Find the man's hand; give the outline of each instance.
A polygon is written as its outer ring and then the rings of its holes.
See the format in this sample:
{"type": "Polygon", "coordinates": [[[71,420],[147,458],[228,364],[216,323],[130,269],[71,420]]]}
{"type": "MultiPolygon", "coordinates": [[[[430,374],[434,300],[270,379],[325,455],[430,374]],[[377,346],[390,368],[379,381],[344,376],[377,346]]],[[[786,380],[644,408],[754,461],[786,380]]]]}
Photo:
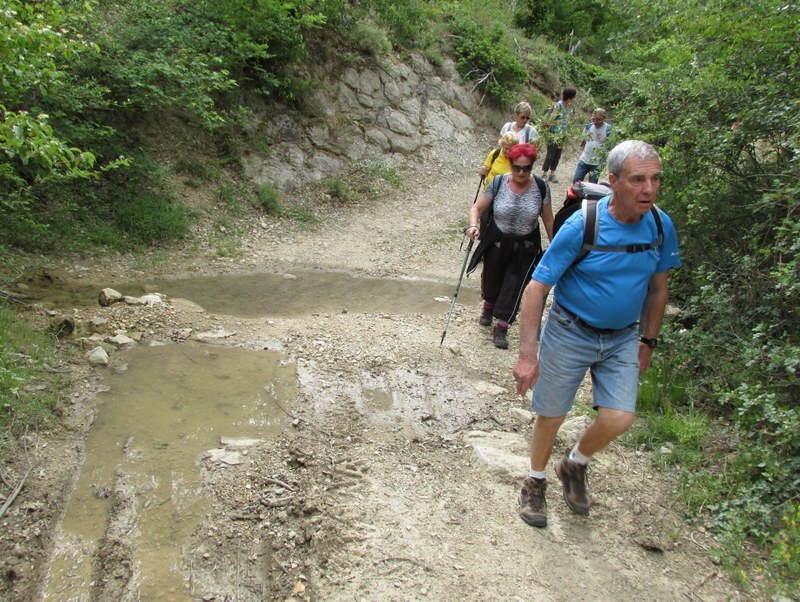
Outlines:
{"type": "Polygon", "coordinates": [[[639,346],[638,356],[639,364],[639,375],[643,374],[649,367],[653,353],[653,349],[644,343],[640,343],[639,346]]]}
{"type": "Polygon", "coordinates": [[[539,365],[538,358],[530,359],[519,357],[513,370],[513,374],[517,385],[516,393],[520,395],[525,395],[534,385],[539,375],[539,365]]]}

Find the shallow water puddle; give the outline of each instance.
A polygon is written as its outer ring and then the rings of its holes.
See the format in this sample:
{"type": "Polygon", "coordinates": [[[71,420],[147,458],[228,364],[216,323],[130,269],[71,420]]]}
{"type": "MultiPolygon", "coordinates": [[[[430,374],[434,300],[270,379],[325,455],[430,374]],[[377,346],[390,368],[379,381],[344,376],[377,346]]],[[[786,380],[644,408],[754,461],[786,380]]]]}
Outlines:
{"type": "MultiPolygon", "coordinates": [[[[446,313],[455,283],[439,283],[430,281],[362,278],[339,272],[296,271],[290,274],[274,274],[266,273],[149,281],[145,284],[108,284],[125,295],[139,296],[146,292],[160,292],[168,296],[188,299],[200,305],[210,312],[242,317],[275,316],[300,316],[312,313],[377,312],[400,314],[417,313],[431,315],[446,313]]],[[[43,301],[59,305],[87,306],[97,302],[97,296],[101,287],[73,283],[69,285],[55,285],[46,289],[31,289],[28,294],[43,301]]],[[[477,304],[478,292],[463,285],[458,297],[461,305],[477,304]]]]}
{"type": "Polygon", "coordinates": [[[103,584],[129,569],[138,585],[138,600],[189,600],[187,575],[178,570],[181,554],[211,501],[201,495],[198,461],[208,450],[219,448],[221,438],[264,438],[275,435],[286,424],[289,401],[294,398],[297,377],[294,367],[283,362],[279,353],[187,344],[137,348],[127,352],[128,371],[107,376],[108,391],[99,395],[97,415],[86,442],[86,458],[63,519],[44,593],[44,600],[78,600],[105,599],[110,592],[103,584]]]}

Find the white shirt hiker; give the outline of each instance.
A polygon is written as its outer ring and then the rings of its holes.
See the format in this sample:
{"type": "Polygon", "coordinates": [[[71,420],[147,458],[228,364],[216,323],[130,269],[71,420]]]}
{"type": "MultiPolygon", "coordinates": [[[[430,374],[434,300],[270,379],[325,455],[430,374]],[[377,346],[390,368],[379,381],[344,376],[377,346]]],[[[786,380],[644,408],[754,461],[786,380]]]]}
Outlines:
{"type": "Polygon", "coordinates": [[[605,142],[610,134],[611,130],[611,125],[605,122],[598,128],[593,124],[587,124],[581,135],[581,140],[585,141],[585,146],[581,155],[580,160],[589,165],[599,165],[602,160],[602,158],[597,151],[605,142]]]}

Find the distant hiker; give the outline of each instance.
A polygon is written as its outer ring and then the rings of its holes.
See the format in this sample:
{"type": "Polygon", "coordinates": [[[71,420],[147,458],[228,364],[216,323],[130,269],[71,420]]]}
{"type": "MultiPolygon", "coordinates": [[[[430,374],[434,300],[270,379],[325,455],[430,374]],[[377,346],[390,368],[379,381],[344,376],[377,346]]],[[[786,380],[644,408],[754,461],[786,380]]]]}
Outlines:
{"type": "Polygon", "coordinates": [[[555,103],[552,108],[548,109],[543,125],[548,128],[547,135],[547,153],[542,168],[542,179],[546,179],[551,182],[557,182],[555,172],[559,164],[568,129],[569,121],[572,114],[571,106],[577,96],[577,90],[573,87],[566,87],[562,90],[561,99],[555,103]],[[546,176],[549,169],[550,175],[546,176]]]}
{"type": "Polygon", "coordinates": [[[530,124],[531,112],[531,107],[529,103],[523,101],[518,103],[514,109],[515,121],[506,123],[500,130],[500,135],[512,132],[517,135],[519,143],[535,143],[539,136],[538,132],[534,126],[530,124]]]}
{"type": "Polygon", "coordinates": [[[582,152],[571,182],[582,181],[588,173],[590,183],[598,183],[603,148],[611,134],[612,126],[606,122],[606,111],[602,108],[597,108],[592,112],[591,122],[585,126],[581,134],[581,146],[582,152]]]}
{"type": "Polygon", "coordinates": [[[472,241],[480,235],[480,242],[472,256],[468,269],[471,273],[482,260],[483,266],[481,285],[484,302],[479,322],[485,326],[491,325],[494,317],[498,320],[492,331],[494,346],[503,349],[508,348],[507,332],[516,315],[521,293],[533,270],[542,248],[539,221],[541,217],[549,240],[552,232],[553,216],[549,188],[545,182],[531,174],[537,154],[536,148],[529,144],[516,144],[506,152],[511,164],[511,173],[497,176],[470,209],[467,234],[472,241]],[[480,231],[479,218],[484,211],[488,211],[485,230],[480,231]]]}
{"type": "Polygon", "coordinates": [[[635,414],[639,375],[649,368],[668,297],[667,270],[680,266],[676,232],[668,215],[655,208],[660,219],[656,220],[652,210],[660,187],[661,161],[655,149],[645,142],[630,139],[613,148],[608,157],[608,168],[613,194],[597,202],[598,224],[596,243],[606,249],[593,248],[580,263],[574,264],[584,240],[584,214],[579,210],[568,219],[554,237],[525,290],[523,297],[519,355],[513,371],[519,395],[533,388],[532,409],[537,413],[530,445],[531,465],[519,498],[519,514],[526,523],[536,527],[546,527],[546,468],[560,427],[573,404],[577,390],[588,368],[593,379],[593,405],[599,413],[574,447],[556,464],[556,473],[562,483],[564,499],[572,512],[585,515],[589,512],[585,476],[590,458],[631,427],[635,414]],[[555,298],[538,341],[545,297],[555,285],[555,298]]]}
{"type": "Polygon", "coordinates": [[[497,148],[492,150],[487,156],[485,161],[478,174],[485,177],[486,187],[490,184],[495,176],[507,173],[512,170],[506,154],[507,150],[519,143],[517,135],[511,131],[499,137],[497,148]]]}

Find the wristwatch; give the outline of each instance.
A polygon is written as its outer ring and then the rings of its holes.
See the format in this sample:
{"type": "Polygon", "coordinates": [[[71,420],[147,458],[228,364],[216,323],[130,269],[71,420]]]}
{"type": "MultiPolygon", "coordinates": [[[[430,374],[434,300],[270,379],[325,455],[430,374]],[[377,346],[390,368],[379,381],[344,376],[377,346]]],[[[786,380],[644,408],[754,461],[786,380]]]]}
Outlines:
{"type": "Polygon", "coordinates": [[[653,349],[657,346],[658,342],[658,338],[652,338],[641,337],[640,342],[644,344],[650,348],[653,349]]]}

